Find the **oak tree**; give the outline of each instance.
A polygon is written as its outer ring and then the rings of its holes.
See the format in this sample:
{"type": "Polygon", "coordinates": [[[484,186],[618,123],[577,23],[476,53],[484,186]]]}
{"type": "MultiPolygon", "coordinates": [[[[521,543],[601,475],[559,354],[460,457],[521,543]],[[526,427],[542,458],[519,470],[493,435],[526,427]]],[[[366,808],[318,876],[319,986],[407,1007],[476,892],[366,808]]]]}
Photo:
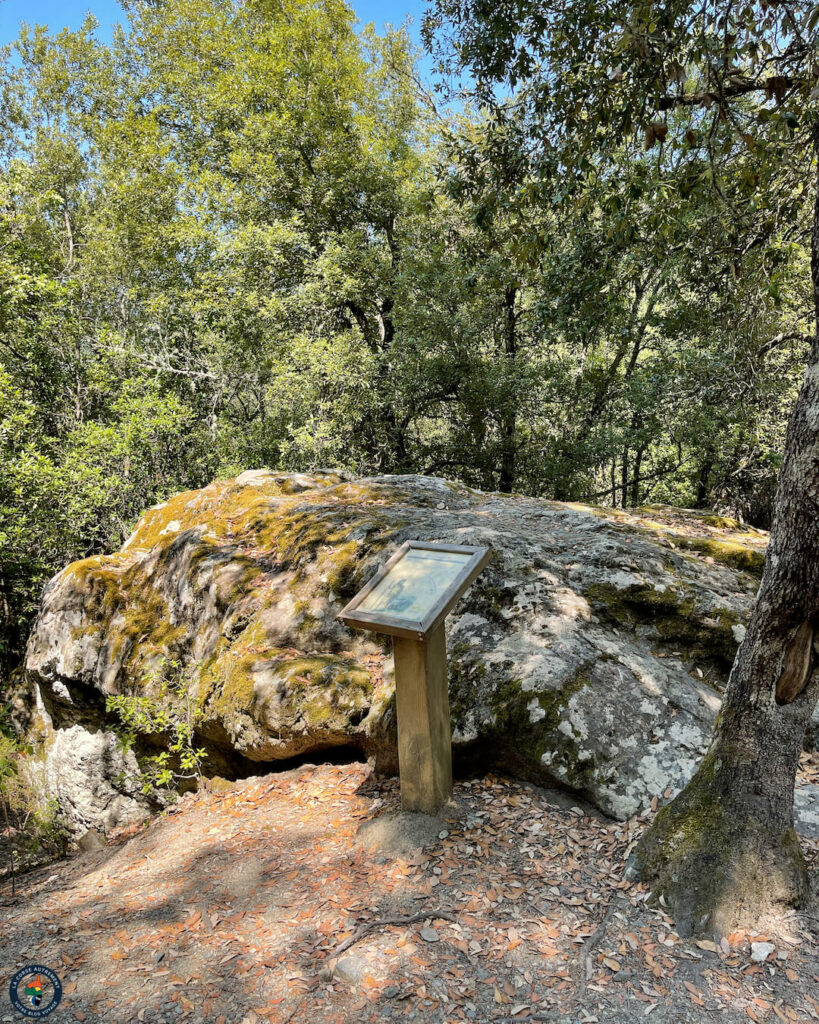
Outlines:
{"type": "MultiPolygon", "coordinates": [[[[458,63],[474,75],[477,93],[488,104],[509,104],[510,93],[532,141],[532,164],[557,168],[577,184],[603,173],[622,137],[640,132],[648,159],[658,153],[689,165],[693,175],[691,194],[717,185],[716,167],[725,160],[737,167],[744,204],[764,211],[760,231],[786,206],[795,223],[805,202],[813,204],[812,283],[815,317],[819,323],[819,115],[819,8],[809,2],[634,3],[630,2],[438,0],[426,31],[449,31],[458,63]],[[769,184],[777,175],[790,181],[786,195],[773,195],[769,184]]],[[[641,876],[672,906],[681,930],[724,930],[757,919],[770,907],[800,905],[807,897],[807,870],[793,826],[793,789],[804,733],[819,696],[819,671],[814,671],[813,641],[819,614],[819,325],[813,336],[801,390],[790,417],[765,568],[755,608],[732,670],[711,746],[690,783],[658,816],[636,852],[641,876]]],[[[756,242],[738,235],[735,241],[738,261],[756,242]]]]}

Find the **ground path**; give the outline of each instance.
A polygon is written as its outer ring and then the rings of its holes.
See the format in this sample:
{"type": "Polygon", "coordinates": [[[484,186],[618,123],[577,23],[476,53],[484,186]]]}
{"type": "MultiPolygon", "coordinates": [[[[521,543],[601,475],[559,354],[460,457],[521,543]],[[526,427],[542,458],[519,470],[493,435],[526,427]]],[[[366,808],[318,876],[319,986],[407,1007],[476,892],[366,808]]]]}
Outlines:
{"type": "MultiPolygon", "coordinates": [[[[769,937],[738,934],[722,946],[679,939],[662,911],[649,908],[642,888],[623,881],[623,864],[644,822],[622,824],[601,820],[550,793],[525,784],[490,777],[456,783],[456,807],[426,848],[397,853],[363,847],[356,831],[373,818],[387,823],[398,806],[397,782],[375,779],[365,764],[308,766],[239,783],[228,791],[193,794],[134,834],[115,838],[107,848],[30,874],[14,900],[7,885],[0,892],[0,958],[9,976],[21,963],[38,962],[55,968],[64,980],[65,999],[53,1022],[205,1022],[209,1024],[324,1024],[398,1020],[432,1022],[538,1020],[608,1024],[765,1021],[819,1021],[819,933],[811,938],[811,919],[791,919],[766,963],[753,963],[749,944],[769,937]]],[[[804,841],[815,874],[819,865],[819,840],[804,841]]],[[[0,1021],[19,1020],[2,992],[0,1021]]]]}

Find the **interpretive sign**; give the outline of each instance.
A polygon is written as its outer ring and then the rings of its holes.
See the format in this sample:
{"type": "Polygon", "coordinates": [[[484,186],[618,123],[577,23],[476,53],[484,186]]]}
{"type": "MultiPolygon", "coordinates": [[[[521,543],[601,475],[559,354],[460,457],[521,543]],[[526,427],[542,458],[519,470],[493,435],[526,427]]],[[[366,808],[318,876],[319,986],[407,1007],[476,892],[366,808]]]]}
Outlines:
{"type": "Polygon", "coordinates": [[[376,575],[343,610],[338,617],[350,625],[383,633],[422,640],[437,627],[460,596],[484,567],[489,557],[489,550],[483,547],[437,544],[410,541],[404,544],[376,575]]]}
{"type": "Polygon", "coordinates": [[[490,559],[488,548],[411,541],[404,544],[378,573],[343,610],[338,617],[350,626],[393,635],[402,808],[434,813],[447,801],[452,789],[451,741],[446,666],[445,616],[490,559]]]}

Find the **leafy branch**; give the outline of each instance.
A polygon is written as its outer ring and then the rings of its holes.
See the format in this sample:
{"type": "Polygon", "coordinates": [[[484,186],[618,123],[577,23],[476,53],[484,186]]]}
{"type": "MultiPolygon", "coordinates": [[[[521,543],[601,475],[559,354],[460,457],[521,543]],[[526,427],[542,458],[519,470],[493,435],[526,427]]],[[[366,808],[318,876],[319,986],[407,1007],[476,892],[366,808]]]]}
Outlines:
{"type": "Polygon", "coordinates": [[[108,696],[105,709],[119,720],[118,733],[126,749],[135,749],[139,737],[154,736],[162,737],[166,747],[156,755],[141,755],[138,782],[144,795],[154,795],[162,791],[176,790],[183,782],[201,777],[206,750],[195,745],[196,728],[202,717],[202,710],[191,696],[188,685],[189,677],[178,662],[163,660],[155,670],[142,678],[141,684],[149,691],[161,670],[167,669],[167,673],[155,694],[136,695],[124,694],[108,696]]]}

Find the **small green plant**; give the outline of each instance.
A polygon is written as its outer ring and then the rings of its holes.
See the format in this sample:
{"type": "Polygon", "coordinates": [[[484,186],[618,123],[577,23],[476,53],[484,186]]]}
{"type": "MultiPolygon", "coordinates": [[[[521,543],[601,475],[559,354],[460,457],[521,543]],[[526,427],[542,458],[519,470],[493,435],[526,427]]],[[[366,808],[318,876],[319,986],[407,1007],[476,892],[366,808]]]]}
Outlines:
{"type": "Polygon", "coordinates": [[[67,835],[60,816],[58,802],[53,798],[44,798],[26,765],[31,756],[31,750],[6,731],[0,729],[0,828],[4,853],[0,870],[7,870],[11,876],[14,892],[18,867],[26,868],[64,854],[67,843],[67,835]]]}
{"type": "Polygon", "coordinates": [[[190,696],[187,677],[178,662],[163,660],[155,670],[140,681],[147,692],[152,689],[161,671],[162,677],[156,692],[141,696],[126,694],[107,697],[106,709],[119,720],[118,733],[126,749],[135,749],[140,737],[160,737],[165,748],[155,755],[141,755],[138,782],[144,794],[150,796],[172,791],[188,780],[199,778],[206,751],[195,746],[195,730],[202,716],[202,710],[190,696]]]}

